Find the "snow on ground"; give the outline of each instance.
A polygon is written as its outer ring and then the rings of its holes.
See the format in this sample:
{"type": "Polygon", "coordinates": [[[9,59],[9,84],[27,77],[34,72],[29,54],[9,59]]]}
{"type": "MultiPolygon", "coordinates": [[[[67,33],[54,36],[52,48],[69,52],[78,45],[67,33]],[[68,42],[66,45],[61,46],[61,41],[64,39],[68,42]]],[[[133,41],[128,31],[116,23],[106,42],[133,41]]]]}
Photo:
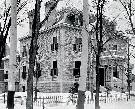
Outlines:
{"type": "MultiPolygon", "coordinates": [[[[135,97],[132,97],[132,100],[127,101],[126,99],[118,101],[119,100],[114,100],[110,102],[105,103],[105,101],[101,101],[100,103],[101,109],[135,109],[135,97]]],[[[48,94],[44,93],[38,93],[38,97],[57,96],[61,95],[62,97],[63,95],[64,99],[61,99],[65,102],[63,103],[50,105],[49,103],[44,105],[45,107],[44,109],[76,109],[75,107],[76,105],[77,104],[73,105],[70,101],[69,105],[66,104],[67,98],[69,95],[69,93],[46,93],[48,94]]],[[[27,93],[25,92],[16,92],[15,95],[15,109],[26,109],[26,102],[25,102],[22,103],[22,105],[20,104],[23,97],[24,102],[25,101],[26,101],[26,99],[27,93]],[[20,98],[21,95],[22,98],[20,98]],[[20,100],[17,100],[18,99],[20,100]]],[[[116,97],[116,94],[118,99],[122,94],[122,97],[127,97],[126,94],[119,93],[114,91],[111,91],[109,96],[116,97]]],[[[4,99],[3,95],[5,94],[0,94],[0,109],[6,109],[6,104],[3,103],[4,99]]],[[[90,104],[85,103],[87,104],[85,104],[85,109],[94,109],[94,102],[90,104]]],[[[43,109],[43,107],[42,104],[38,103],[40,104],[34,104],[34,109],[43,109]]],[[[92,95],[91,94],[90,92],[86,92],[86,98],[88,98],[88,95],[92,95]]],[[[99,94],[101,95],[99,96],[104,96],[107,94],[104,92],[99,94]]],[[[39,100],[40,102],[42,101],[40,100],[39,100]]]]}
{"type": "MultiPolygon", "coordinates": [[[[133,101],[129,100],[131,101],[122,101],[111,103],[101,103],[100,105],[101,109],[135,109],[135,101],[131,100],[133,101]]],[[[64,104],[66,105],[51,107],[45,107],[44,109],[75,109],[75,105],[70,105],[72,104],[68,105],[64,104]]],[[[26,109],[26,105],[15,104],[15,109],[26,109]]],[[[85,109],[94,109],[94,103],[92,104],[85,104],[85,109]]],[[[6,109],[6,105],[2,103],[0,103],[0,109],[6,109]]],[[[33,106],[35,107],[32,109],[42,109],[44,108],[42,107],[33,106]]]]}

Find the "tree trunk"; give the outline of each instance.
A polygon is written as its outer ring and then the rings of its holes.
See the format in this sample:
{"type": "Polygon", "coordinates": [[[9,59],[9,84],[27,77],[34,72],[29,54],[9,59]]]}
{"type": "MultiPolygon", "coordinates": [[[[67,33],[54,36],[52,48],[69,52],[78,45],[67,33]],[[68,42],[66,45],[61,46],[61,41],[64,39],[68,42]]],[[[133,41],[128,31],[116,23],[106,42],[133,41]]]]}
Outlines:
{"type": "Polygon", "coordinates": [[[40,11],[41,1],[43,0],[36,0],[35,9],[34,17],[33,21],[32,30],[32,35],[30,47],[29,54],[29,69],[28,73],[27,88],[27,95],[28,95],[30,96],[27,96],[26,107],[26,109],[33,109],[33,78],[34,68],[36,56],[37,48],[36,50],[37,46],[37,42],[39,33],[39,30],[42,26],[43,22],[47,20],[50,15],[51,11],[55,8],[56,8],[57,4],[58,4],[59,0],[55,0],[55,3],[52,4],[52,8],[51,6],[50,9],[45,18],[41,23],[40,20],[40,11]]]}
{"type": "Polygon", "coordinates": [[[77,109],[84,109],[85,96],[85,91],[78,90],[78,94],[77,105],[77,109]]]}
{"type": "Polygon", "coordinates": [[[11,38],[10,43],[10,56],[9,63],[10,71],[8,75],[8,88],[7,103],[7,108],[10,109],[14,109],[14,101],[15,85],[15,77],[16,71],[15,73],[16,69],[16,65],[15,67],[16,63],[16,56],[17,50],[16,52],[17,48],[17,0],[11,0],[11,23],[10,38],[11,36],[10,40],[11,38]]]}
{"type": "Polygon", "coordinates": [[[14,109],[14,97],[15,91],[8,91],[7,100],[7,108],[10,109],[14,109]]]}
{"type": "Polygon", "coordinates": [[[99,104],[99,93],[100,87],[99,83],[100,79],[99,68],[99,59],[100,55],[98,54],[96,54],[96,90],[95,103],[95,109],[100,109],[99,104]]]}
{"type": "Polygon", "coordinates": [[[28,96],[27,95],[26,109],[33,109],[33,79],[34,69],[36,56],[37,48],[36,50],[37,46],[37,43],[39,32],[40,14],[40,6],[41,2],[40,0],[36,0],[35,9],[34,17],[33,21],[32,30],[32,37],[30,46],[29,55],[30,56],[29,59],[29,69],[28,73],[27,88],[27,94],[28,96]]]}

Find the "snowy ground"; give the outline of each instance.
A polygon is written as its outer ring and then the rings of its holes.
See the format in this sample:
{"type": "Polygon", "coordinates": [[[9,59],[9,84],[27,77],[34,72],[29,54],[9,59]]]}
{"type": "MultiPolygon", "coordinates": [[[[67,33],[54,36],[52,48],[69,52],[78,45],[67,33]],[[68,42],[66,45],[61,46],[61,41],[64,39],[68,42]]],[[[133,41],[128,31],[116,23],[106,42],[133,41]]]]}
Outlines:
{"type": "MultiPolygon", "coordinates": [[[[112,91],[114,92],[111,92],[111,96],[112,94],[113,96],[111,100],[113,101],[109,102],[111,101],[108,102],[108,100],[106,104],[105,101],[100,101],[100,105],[101,109],[135,109],[135,97],[132,97],[131,100],[127,101],[127,99],[123,99],[119,101],[120,100],[112,100],[114,96],[115,98],[117,93],[117,99],[121,94],[117,92],[112,91]]],[[[74,105],[70,102],[67,106],[66,102],[57,104],[56,106],[56,104],[50,105],[52,103],[48,104],[50,103],[44,105],[44,108],[43,107],[42,103],[39,102],[38,104],[34,104],[34,109],[77,109],[75,108],[76,106],[76,104],[74,105]]],[[[19,100],[16,101],[16,98],[15,99],[15,109],[26,109],[26,102],[21,105],[20,102],[21,101],[19,97],[19,100]]],[[[85,109],[94,109],[94,101],[92,104],[92,102],[89,104],[86,103],[85,105],[85,109]]],[[[0,109],[6,109],[6,104],[3,103],[3,96],[1,100],[0,98],[1,103],[0,101],[0,109]]],[[[15,94],[15,97],[23,96],[22,97],[26,96],[26,93],[19,92],[15,94]]],[[[40,93],[38,93],[39,98],[41,95],[45,97],[46,96],[48,95],[49,97],[50,95],[50,94],[40,93]]],[[[65,96],[69,96],[65,93],[62,93],[60,94],[66,98],[65,96]]],[[[90,94],[88,91],[86,94],[86,98],[88,101],[87,95],[91,95],[90,94]]],[[[106,94],[104,93],[100,93],[100,95],[104,96],[106,94]]],[[[55,96],[58,94],[54,93],[56,94],[52,94],[51,93],[51,96],[55,96]]],[[[125,98],[127,97],[123,95],[123,98],[125,98]]],[[[61,99],[65,101],[68,99],[61,99]]]]}
{"type": "MultiPolygon", "coordinates": [[[[135,100],[132,100],[128,101],[122,101],[111,103],[104,103],[100,104],[101,109],[135,109],[135,100]]],[[[66,105],[57,106],[53,107],[46,107],[43,109],[70,109],[75,109],[75,105],[70,105],[72,104],[68,105],[64,104],[66,105]]],[[[15,104],[15,109],[26,109],[26,105],[15,104]]],[[[94,104],[87,104],[86,106],[85,104],[85,109],[94,109],[94,104]]],[[[6,109],[6,105],[2,103],[0,105],[0,109],[6,109]]],[[[34,109],[42,109],[44,108],[42,107],[40,107],[34,106],[34,109]]]]}

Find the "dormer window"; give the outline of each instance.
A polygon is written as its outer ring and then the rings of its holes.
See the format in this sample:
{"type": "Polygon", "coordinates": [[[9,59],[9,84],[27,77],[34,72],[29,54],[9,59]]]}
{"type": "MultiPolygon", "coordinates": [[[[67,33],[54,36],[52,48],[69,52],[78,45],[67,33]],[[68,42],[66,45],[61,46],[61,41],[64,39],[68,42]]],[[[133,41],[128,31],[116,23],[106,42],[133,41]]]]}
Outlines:
{"type": "Polygon", "coordinates": [[[113,45],[113,50],[117,50],[117,45],[113,45]]]}
{"type": "Polygon", "coordinates": [[[76,38],[75,43],[74,45],[73,43],[73,50],[76,52],[82,52],[82,38],[76,38]]]}
{"type": "Polygon", "coordinates": [[[58,51],[58,48],[57,37],[53,37],[53,44],[51,44],[51,50],[54,51],[58,51]]]}
{"type": "Polygon", "coordinates": [[[71,13],[66,17],[68,18],[68,22],[72,25],[75,26],[75,14],[71,13]]]}

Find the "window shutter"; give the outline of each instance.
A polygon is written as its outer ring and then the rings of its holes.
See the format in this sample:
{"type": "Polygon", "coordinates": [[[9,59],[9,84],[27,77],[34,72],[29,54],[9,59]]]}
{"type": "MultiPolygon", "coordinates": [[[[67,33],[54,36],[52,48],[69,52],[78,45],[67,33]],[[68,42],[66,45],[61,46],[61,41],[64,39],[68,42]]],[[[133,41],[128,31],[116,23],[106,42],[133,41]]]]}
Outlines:
{"type": "Polygon", "coordinates": [[[55,46],[55,50],[58,51],[58,43],[56,43],[55,46]]]}
{"type": "Polygon", "coordinates": [[[77,50],[76,45],[77,44],[73,44],[73,50],[76,51],[77,50]]]}
{"type": "Polygon", "coordinates": [[[26,66],[23,66],[22,78],[25,79],[26,79],[26,66]]]}
{"type": "Polygon", "coordinates": [[[58,76],[58,69],[56,68],[54,68],[54,75],[58,76]]]}
{"type": "Polygon", "coordinates": [[[8,79],[8,74],[4,74],[4,79],[8,79]]]}
{"type": "Polygon", "coordinates": [[[26,66],[23,66],[23,72],[26,72],[26,66]]]}
{"type": "Polygon", "coordinates": [[[55,70],[51,69],[51,74],[49,75],[53,76],[54,75],[54,71],[55,70]]]}
{"type": "Polygon", "coordinates": [[[57,42],[57,37],[53,37],[53,43],[56,44],[57,42]]]}
{"type": "Polygon", "coordinates": [[[54,44],[51,44],[51,50],[54,51],[54,44]]]}
{"type": "Polygon", "coordinates": [[[76,78],[80,77],[80,68],[74,68],[73,71],[73,76],[77,77],[76,78]]]}
{"type": "Polygon", "coordinates": [[[53,68],[57,68],[57,61],[53,61],[53,68]]]}
{"type": "Polygon", "coordinates": [[[22,55],[23,57],[27,56],[26,46],[23,46],[23,51],[22,55]]]}
{"type": "Polygon", "coordinates": [[[22,78],[25,79],[26,79],[26,72],[22,72],[22,78]]]}
{"type": "Polygon", "coordinates": [[[80,68],[81,64],[81,61],[75,61],[75,68],[80,68]]]}
{"type": "Polygon", "coordinates": [[[78,44],[82,44],[82,38],[78,38],[78,44]]]}

